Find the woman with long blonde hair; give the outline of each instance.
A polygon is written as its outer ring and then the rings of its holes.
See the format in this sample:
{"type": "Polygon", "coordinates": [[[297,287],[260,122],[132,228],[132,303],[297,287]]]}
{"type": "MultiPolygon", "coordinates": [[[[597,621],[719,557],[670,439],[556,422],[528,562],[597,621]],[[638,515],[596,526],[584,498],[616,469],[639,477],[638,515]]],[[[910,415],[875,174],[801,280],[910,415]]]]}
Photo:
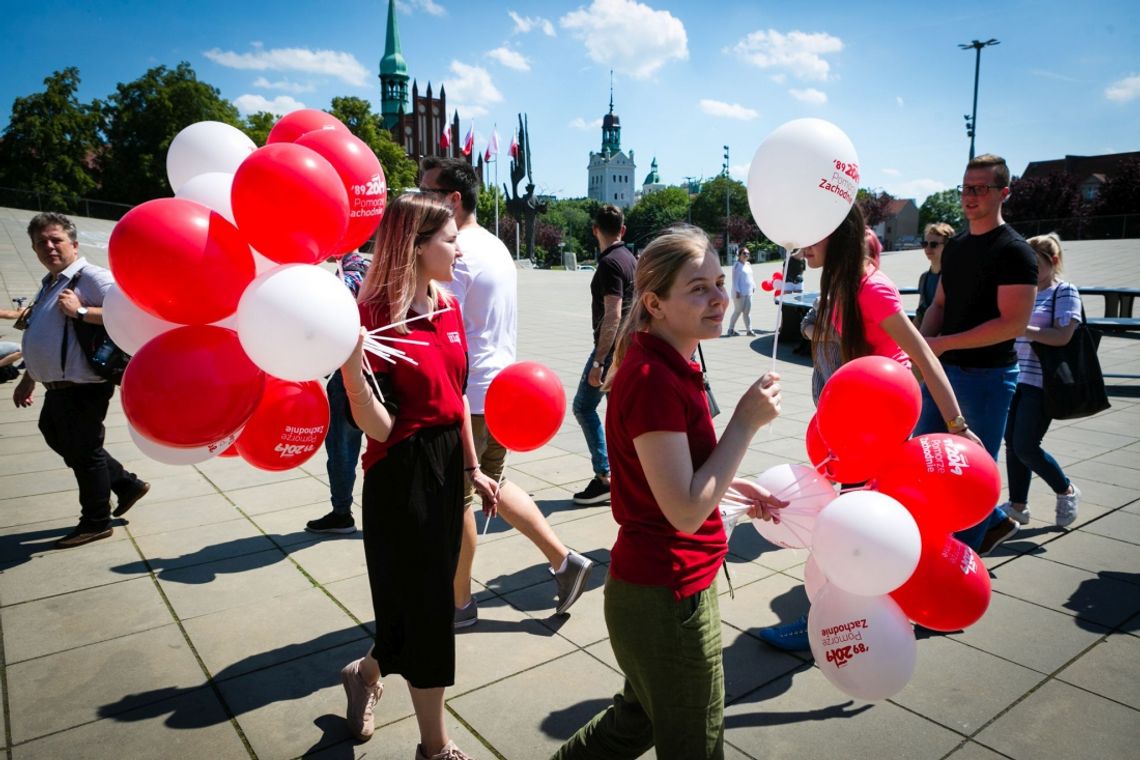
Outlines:
{"type": "Polygon", "coordinates": [[[374,260],[358,295],[362,327],[357,347],[341,370],[353,420],[367,436],[362,503],[364,546],[376,624],[373,649],[341,670],[348,703],[346,718],[353,736],[366,742],[374,731],[373,709],[382,692],[381,676],[400,674],[407,682],[420,731],[416,760],[461,760],[466,757],[446,735],[443,688],[453,684],[455,658],[452,583],[459,554],[464,507],[464,477],[470,478],[487,507],[493,508],[497,487],[478,467],[465,392],[467,365],[465,332],[458,305],[435,284],[452,279],[452,268],[459,255],[456,225],[450,208],[424,196],[406,193],[389,205],[377,231],[374,260]],[[377,382],[374,386],[364,373],[364,340],[367,330],[403,322],[392,330],[418,342],[398,344],[411,360],[392,364],[371,354],[367,360],[377,382]]]}
{"type": "MultiPolygon", "coordinates": [[[[625,676],[625,686],[612,703],[556,752],[555,758],[636,758],[655,746],[657,758],[723,758],[723,674],[716,576],[728,549],[718,507],[756,431],[779,414],[780,394],[777,374],[764,375],[744,393],[718,443],[705,394],[700,365],[691,360],[701,340],[718,338],[729,300],[718,258],[706,235],[694,227],[664,233],[644,249],[636,267],[634,300],[616,344],[614,362],[607,380],[610,392],[605,422],[612,473],[611,508],[620,527],[605,585],[605,617],[613,652],[625,676]]],[[[784,503],[767,496],[752,508],[751,516],[767,518],[784,503]]]]}

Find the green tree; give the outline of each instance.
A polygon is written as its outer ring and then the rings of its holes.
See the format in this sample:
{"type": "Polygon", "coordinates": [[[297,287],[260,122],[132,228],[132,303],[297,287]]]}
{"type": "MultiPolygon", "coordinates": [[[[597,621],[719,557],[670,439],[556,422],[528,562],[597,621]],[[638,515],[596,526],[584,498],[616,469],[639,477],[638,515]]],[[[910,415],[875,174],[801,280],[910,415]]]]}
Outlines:
{"type": "Polygon", "coordinates": [[[565,250],[574,252],[580,261],[595,258],[597,251],[597,244],[592,233],[593,218],[601,204],[596,200],[585,198],[560,199],[549,202],[547,212],[542,218],[547,222],[557,227],[563,231],[562,241],[565,245],[565,250]]]}
{"type": "Polygon", "coordinates": [[[861,188],[857,191],[856,201],[863,213],[866,225],[873,227],[886,219],[887,210],[894,197],[883,190],[868,190],[861,188]]]}
{"type": "Polygon", "coordinates": [[[627,240],[642,247],[650,238],[671,225],[687,221],[690,201],[688,191],[679,187],[668,187],[643,196],[640,201],[626,214],[627,240]]]}
{"type": "Polygon", "coordinates": [[[401,191],[415,185],[418,173],[416,162],[407,157],[403,148],[394,142],[389,132],[383,128],[381,118],[372,111],[368,101],[357,97],[334,97],[328,112],[343,122],[353,134],[369,146],[378,157],[383,168],[390,191],[401,191]]]}
{"type": "Polygon", "coordinates": [[[726,213],[726,192],[729,198],[728,216],[751,216],[751,211],[748,202],[746,186],[741,182],[722,175],[702,183],[701,191],[692,202],[692,222],[711,236],[718,247],[722,247],[726,213]]]}
{"type": "Polygon", "coordinates": [[[263,111],[260,111],[246,116],[242,129],[258,147],[266,145],[268,135],[277,120],[277,116],[271,113],[263,111]]]}
{"type": "Polygon", "coordinates": [[[0,141],[0,185],[20,189],[36,190],[43,206],[66,211],[75,211],[74,198],[90,195],[97,185],[95,166],[101,150],[99,103],[82,104],[75,95],[81,78],[77,68],[71,66],[44,79],[45,91],[15,99],[8,124],[0,141]]]}
{"type": "Polygon", "coordinates": [[[136,203],[171,194],[165,168],[166,152],[177,133],[190,124],[208,120],[223,122],[239,128],[243,125],[238,112],[232,103],[222,98],[217,88],[199,80],[189,63],[181,62],[173,70],[163,66],[154,67],[134,82],[118,84],[105,109],[105,134],[107,141],[107,151],[102,166],[101,196],[108,200],[127,203],[136,203]]]}
{"type": "Polygon", "coordinates": [[[919,226],[920,234],[927,224],[941,222],[946,222],[957,230],[961,230],[965,224],[965,219],[962,211],[959,192],[955,189],[951,188],[928,196],[921,205],[919,211],[919,226]]]}

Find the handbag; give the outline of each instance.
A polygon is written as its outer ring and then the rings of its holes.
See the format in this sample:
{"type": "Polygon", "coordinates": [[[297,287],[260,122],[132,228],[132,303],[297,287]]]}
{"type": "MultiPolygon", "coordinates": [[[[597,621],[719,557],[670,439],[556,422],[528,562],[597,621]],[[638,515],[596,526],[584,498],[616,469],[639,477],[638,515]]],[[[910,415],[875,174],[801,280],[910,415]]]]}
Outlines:
{"type": "Polygon", "coordinates": [[[708,403],[710,416],[714,418],[722,412],[716,401],[709,382],[707,370],[701,346],[698,343],[698,353],[702,374],[702,380],[708,403]]]}
{"type": "MultiPolygon", "coordinates": [[[[103,379],[120,386],[122,379],[131,357],[115,344],[102,324],[92,324],[78,318],[66,320],[73,324],[77,341],[94,373],[103,379]]],[[[78,282],[82,273],[80,270],[69,284],[73,290],[78,282]]],[[[65,330],[64,351],[66,351],[66,332],[65,330]]]]}
{"type": "MultiPolygon", "coordinates": [[[[1045,413],[1049,418],[1062,420],[1086,417],[1110,408],[1101,368],[1097,355],[1101,335],[1087,326],[1082,302],[1081,320],[1068,343],[1063,346],[1051,346],[1036,342],[1030,344],[1038,358],[1042,371],[1045,413]]],[[[1053,294],[1051,311],[1055,325],[1055,312],[1058,285],[1053,294]]]]}

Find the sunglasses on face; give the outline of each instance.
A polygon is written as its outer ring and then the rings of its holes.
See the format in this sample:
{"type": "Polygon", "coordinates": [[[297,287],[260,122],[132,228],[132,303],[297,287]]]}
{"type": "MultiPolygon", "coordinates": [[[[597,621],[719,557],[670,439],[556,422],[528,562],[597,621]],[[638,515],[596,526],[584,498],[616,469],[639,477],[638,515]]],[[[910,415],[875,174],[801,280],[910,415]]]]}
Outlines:
{"type": "Polygon", "coordinates": [[[943,246],[945,242],[939,241],[922,241],[922,248],[937,248],[943,246]]]}
{"type": "Polygon", "coordinates": [[[1002,186],[994,185],[959,185],[957,188],[960,193],[965,196],[983,196],[987,195],[990,189],[1000,189],[1002,186]]]}

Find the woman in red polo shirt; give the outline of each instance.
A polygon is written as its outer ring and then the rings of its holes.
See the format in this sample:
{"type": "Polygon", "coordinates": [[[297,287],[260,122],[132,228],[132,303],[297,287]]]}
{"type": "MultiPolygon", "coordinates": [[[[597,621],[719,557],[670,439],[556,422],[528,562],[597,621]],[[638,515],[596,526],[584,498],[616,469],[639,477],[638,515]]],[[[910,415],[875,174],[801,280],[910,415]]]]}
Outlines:
{"type": "MultiPolygon", "coordinates": [[[[613,703],[562,746],[555,758],[636,758],[655,745],[658,758],[723,758],[723,716],[724,694],[719,612],[715,581],[728,547],[718,507],[755,433],[779,414],[780,392],[776,374],[762,376],[742,397],[718,443],[704,392],[700,366],[691,360],[700,340],[718,338],[728,302],[722,269],[706,234],[694,228],[680,228],[658,237],[643,251],[636,269],[634,302],[616,346],[605,427],[612,471],[611,509],[620,527],[605,585],[605,614],[611,645],[627,681],[613,703]]],[[[766,518],[783,503],[771,498],[753,508],[753,515],[766,518]]]]}
{"type": "Polygon", "coordinates": [[[362,285],[358,299],[363,327],[357,349],[341,369],[353,419],[367,436],[362,503],[364,545],[376,623],[375,642],[370,652],[341,670],[348,701],[347,718],[352,734],[364,742],[373,734],[373,709],[382,692],[380,676],[397,673],[407,681],[420,730],[416,758],[466,758],[448,738],[444,719],[444,688],[453,684],[455,659],[452,586],[461,540],[465,476],[472,479],[487,508],[493,508],[497,485],[478,470],[465,391],[467,372],[466,341],[459,306],[435,284],[452,279],[452,267],[458,255],[456,226],[450,209],[425,196],[402,195],[389,205],[377,232],[374,261],[362,285]],[[398,343],[413,361],[391,363],[370,354],[368,360],[379,385],[375,389],[362,373],[364,331],[419,316],[424,316],[388,332],[420,343],[398,343]]]}

